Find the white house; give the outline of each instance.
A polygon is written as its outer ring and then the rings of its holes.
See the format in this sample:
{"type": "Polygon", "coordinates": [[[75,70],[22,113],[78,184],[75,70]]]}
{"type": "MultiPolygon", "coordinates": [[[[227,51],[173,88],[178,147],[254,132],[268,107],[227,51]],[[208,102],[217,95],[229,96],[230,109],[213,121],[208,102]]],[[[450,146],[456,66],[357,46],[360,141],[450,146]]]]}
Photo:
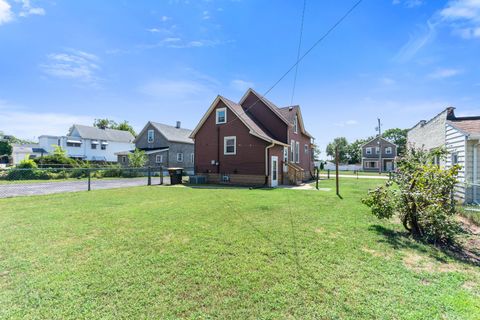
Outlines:
{"type": "Polygon", "coordinates": [[[66,150],[69,157],[77,159],[92,161],[100,161],[117,162],[117,158],[116,153],[126,150],[130,150],[136,148],[133,142],[135,138],[130,132],[126,131],[110,129],[102,129],[95,127],[74,124],[71,128],[67,136],[55,136],[43,135],[39,137],[39,145],[49,153],[53,153],[55,146],[59,146],[66,150]]]}
{"type": "Polygon", "coordinates": [[[46,155],[47,155],[47,151],[41,147],[37,144],[12,144],[12,164],[15,165],[19,164],[21,161],[27,158],[32,159],[46,155]]]}
{"type": "Polygon", "coordinates": [[[455,108],[449,107],[428,121],[422,120],[409,131],[407,137],[407,142],[410,147],[421,148],[430,150],[442,147],[448,151],[448,156],[445,162],[436,160],[439,165],[450,167],[457,164],[461,167],[458,177],[459,183],[456,188],[456,195],[459,199],[468,203],[480,203],[480,181],[479,177],[480,163],[479,153],[480,133],[480,116],[470,117],[456,117],[454,113],[455,108]]]}

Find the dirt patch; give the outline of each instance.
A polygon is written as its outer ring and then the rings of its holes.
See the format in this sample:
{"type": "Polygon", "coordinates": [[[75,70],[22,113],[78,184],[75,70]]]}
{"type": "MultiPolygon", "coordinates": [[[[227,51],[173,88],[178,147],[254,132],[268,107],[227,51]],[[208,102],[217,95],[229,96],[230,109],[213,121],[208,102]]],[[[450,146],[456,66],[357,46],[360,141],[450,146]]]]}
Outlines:
{"type": "Polygon", "coordinates": [[[457,265],[453,263],[449,263],[437,262],[431,259],[412,252],[408,252],[403,259],[403,264],[409,269],[416,272],[427,272],[431,273],[442,272],[453,272],[462,271],[457,265]]]}
{"type": "Polygon", "coordinates": [[[315,233],[323,233],[324,231],[324,229],[320,227],[315,229],[315,233]]]}
{"type": "Polygon", "coordinates": [[[371,255],[375,257],[382,257],[386,259],[389,259],[390,257],[389,255],[383,252],[380,252],[376,250],[366,247],[362,247],[361,250],[362,251],[371,255]]]}

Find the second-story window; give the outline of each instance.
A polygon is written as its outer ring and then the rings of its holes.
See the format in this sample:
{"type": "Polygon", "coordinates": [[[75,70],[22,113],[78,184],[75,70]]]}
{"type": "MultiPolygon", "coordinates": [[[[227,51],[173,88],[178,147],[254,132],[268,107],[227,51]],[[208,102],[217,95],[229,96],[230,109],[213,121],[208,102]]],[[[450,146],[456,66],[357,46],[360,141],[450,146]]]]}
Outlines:
{"type": "Polygon", "coordinates": [[[375,153],[378,154],[380,153],[380,147],[376,147],[375,149],[375,153]]]}
{"type": "Polygon", "coordinates": [[[367,147],[366,150],[366,154],[368,155],[372,154],[372,148],[371,147],[367,147]]]}
{"type": "Polygon", "coordinates": [[[222,124],[226,123],[227,119],[227,112],[226,108],[220,108],[216,109],[216,124],[222,124]]]}
{"type": "Polygon", "coordinates": [[[150,129],[149,131],[148,129],[147,136],[147,142],[149,143],[153,143],[154,141],[154,130],[150,129]]]}
{"type": "Polygon", "coordinates": [[[392,147],[386,147],[385,149],[385,153],[388,154],[392,154],[392,147]]]}
{"type": "Polygon", "coordinates": [[[294,126],[293,130],[294,128],[294,133],[298,133],[298,117],[299,116],[295,115],[294,120],[294,126]]]}
{"type": "Polygon", "coordinates": [[[183,153],[177,153],[177,162],[183,162],[183,153]]]}

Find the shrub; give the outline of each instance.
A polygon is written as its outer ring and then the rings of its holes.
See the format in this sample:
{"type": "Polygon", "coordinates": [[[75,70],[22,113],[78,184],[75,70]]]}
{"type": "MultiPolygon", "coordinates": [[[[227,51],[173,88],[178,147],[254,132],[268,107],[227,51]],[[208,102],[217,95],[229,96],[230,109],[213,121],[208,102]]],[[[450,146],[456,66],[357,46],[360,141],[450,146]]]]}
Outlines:
{"type": "Polygon", "coordinates": [[[447,169],[441,168],[432,161],[435,156],[445,157],[446,153],[444,150],[428,152],[421,150],[410,150],[398,164],[398,171],[392,180],[368,193],[367,197],[363,199],[363,203],[370,207],[374,215],[381,219],[387,219],[397,215],[405,228],[414,236],[432,242],[448,242],[452,240],[458,230],[458,226],[454,219],[456,212],[453,195],[459,169],[457,165],[447,169]]]}
{"type": "Polygon", "coordinates": [[[30,159],[27,157],[19,163],[16,167],[20,169],[34,169],[38,168],[38,167],[34,160],[30,159]]]}

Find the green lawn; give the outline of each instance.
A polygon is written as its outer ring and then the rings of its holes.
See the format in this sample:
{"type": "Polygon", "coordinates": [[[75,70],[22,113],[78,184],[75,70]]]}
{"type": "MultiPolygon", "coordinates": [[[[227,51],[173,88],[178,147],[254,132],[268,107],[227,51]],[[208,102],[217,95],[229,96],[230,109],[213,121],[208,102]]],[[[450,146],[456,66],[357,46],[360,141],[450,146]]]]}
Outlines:
{"type": "MultiPolygon", "coordinates": [[[[381,175],[383,176],[387,176],[390,174],[385,172],[380,174],[377,172],[372,172],[360,171],[359,170],[358,175],[363,176],[377,176],[381,175]]],[[[357,173],[353,171],[340,171],[339,169],[339,175],[357,175],[357,173]]],[[[330,170],[330,175],[333,176],[335,175],[335,170],[330,170]]],[[[327,174],[327,170],[323,170],[322,169],[321,174],[327,174]]]]}
{"type": "MultiPolygon", "coordinates": [[[[334,190],[328,191],[221,189],[196,189],[185,187],[142,187],[0,200],[0,319],[173,319],[177,318],[264,319],[480,319],[480,268],[454,260],[440,251],[405,238],[398,224],[377,221],[359,201],[368,189],[381,181],[346,179],[341,184],[343,200],[336,197],[334,190]]],[[[321,182],[321,188],[334,188],[334,180],[321,182]]]]}

